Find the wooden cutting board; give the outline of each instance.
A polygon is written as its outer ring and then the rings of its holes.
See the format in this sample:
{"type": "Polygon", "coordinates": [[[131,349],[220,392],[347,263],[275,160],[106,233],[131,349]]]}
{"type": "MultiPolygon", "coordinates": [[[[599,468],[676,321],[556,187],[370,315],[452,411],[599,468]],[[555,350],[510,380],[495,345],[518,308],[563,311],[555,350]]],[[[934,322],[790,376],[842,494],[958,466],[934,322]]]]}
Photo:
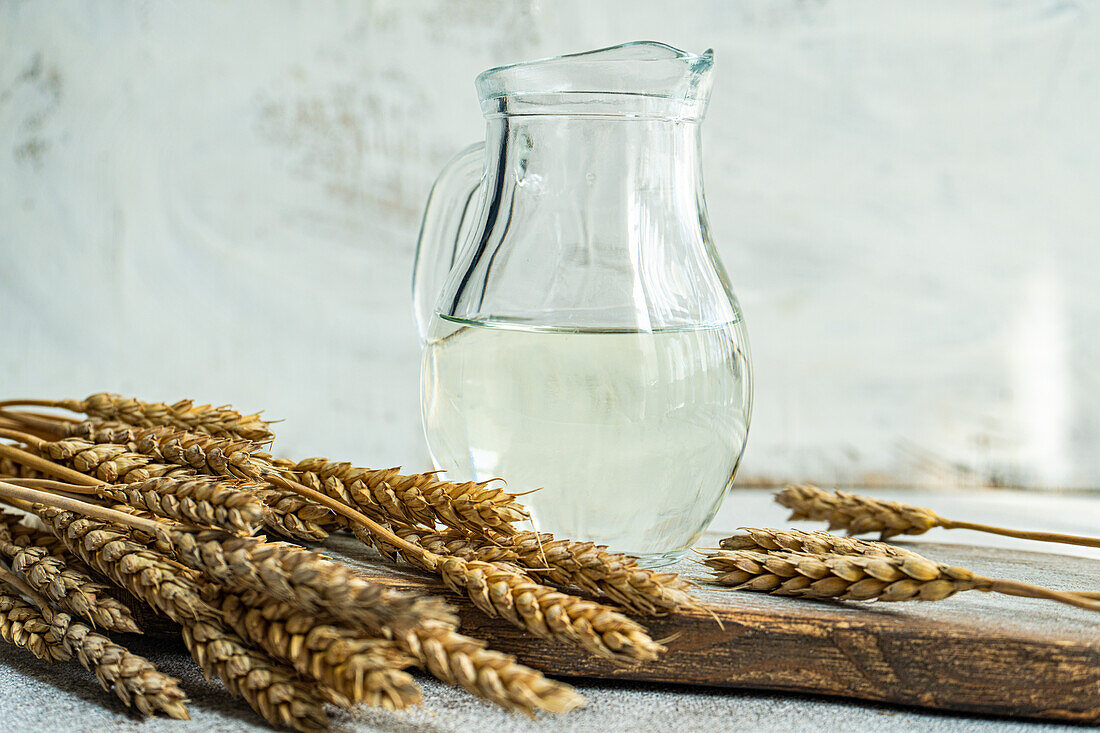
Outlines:
{"type": "MultiPolygon", "coordinates": [[[[1100,614],[1057,603],[970,591],[935,603],[870,603],[806,601],[724,589],[707,583],[703,567],[686,560],[672,569],[700,582],[699,594],[708,609],[643,620],[657,640],[674,636],[660,661],[621,667],[573,647],[540,640],[500,620],[490,618],[446,591],[434,580],[420,572],[370,563],[362,567],[380,582],[401,589],[430,589],[450,597],[459,606],[463,629],[472,636],[489,639],[494,648],[513,654],[523,663],[561,677],[610,679],[811,693],[947,710],[1100,724],[1100,614]]],[[[987,576],[1009,578],[1066,590],[1099,588],[1100,560],[1042,553],[921,542],[907,545],[933,559],[965,567],[987,576]]],[[[349,557],[366,557],[364,549],[342,538],[332,538],[326,548],[349,557]]],[[[718,537],[705,537],[698,546],[716,546],[718,537]]]]}

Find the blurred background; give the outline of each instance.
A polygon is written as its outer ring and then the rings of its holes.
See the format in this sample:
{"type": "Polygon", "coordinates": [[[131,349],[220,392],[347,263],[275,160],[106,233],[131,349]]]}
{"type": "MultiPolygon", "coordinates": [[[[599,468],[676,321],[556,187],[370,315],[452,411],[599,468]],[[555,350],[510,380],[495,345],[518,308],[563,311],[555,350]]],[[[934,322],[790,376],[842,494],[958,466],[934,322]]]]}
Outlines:
{"type": "Polygon", "coordinates": [[[280,418],[278,452],[427,469],[418,405],[419,346],[411,313],[410,276],[422,208],[436,173],[459,148],[483,136],[473,77],[490,66],[644,39],[717,54],[713,100],[703,129],[705,182],[715,238],[747,317],[757,379],[756,411],[739,485],[803,479],[833,484],[1086,488],[1100,485],[1100,133],[1100,5],[1059,0],[944,2],[604,2],[589,0],[502,2],[8,2],[0,3],[0,393],[5,397],[80,397],[102,389],[169,402],[187,396],[280,418]]]}

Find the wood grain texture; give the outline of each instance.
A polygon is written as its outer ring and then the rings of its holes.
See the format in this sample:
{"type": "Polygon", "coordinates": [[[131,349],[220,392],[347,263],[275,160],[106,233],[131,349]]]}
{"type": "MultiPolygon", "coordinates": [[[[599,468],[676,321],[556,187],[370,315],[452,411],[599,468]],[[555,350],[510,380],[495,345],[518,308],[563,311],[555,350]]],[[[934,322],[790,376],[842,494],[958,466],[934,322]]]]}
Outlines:
{"type": "MultiPolygon", "coordinates": [[[[803,601],[720,589],[707,583],[699,565],[685,560],[675,569],[701,581],[699,592],[708,608],[645,621],[655,638],[668,638],[669,651],[658,662],[634,666],[618,666],[569,647],[536,639],[500,620],[490,619],[456,597],[465,633],[490,640],[493,647],[514,654],[522,662],[559,676],[644,681],[820,694],[946,710],[1100,724],[1100,619],[1089,612],[1043,601],[971,592],[937,603],[877,604],[803,601]]],[[[988,574],[1016,569],[1015,578],[1066,589],[1086,589],[1099,566],[1095,560],[1039,553],[1013,553],[1006,564],[1003,550],[953,545],[920,544],[921,553],[988,574]]],[[[443,590],[434,580],[415,571],[372,564],[363,566],[380,581],[395,588],[443,590]]],[[[342,554],[363,554],[342,539],[335,540],[342,554]]]]}

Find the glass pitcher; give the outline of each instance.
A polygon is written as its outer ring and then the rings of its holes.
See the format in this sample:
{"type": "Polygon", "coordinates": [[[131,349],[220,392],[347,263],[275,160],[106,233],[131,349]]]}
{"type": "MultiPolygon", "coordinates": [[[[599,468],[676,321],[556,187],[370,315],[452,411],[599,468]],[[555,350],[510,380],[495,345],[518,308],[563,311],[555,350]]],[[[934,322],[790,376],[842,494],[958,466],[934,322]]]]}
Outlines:
{"type": "Polygon", "coordinates": [[[416,317],[424,343],[421,390],[424,430],[434,462],[452,480],[504,479],[513,492],[534,491],[523,498],[539,531],[602,543],[657,564],[676,558],[702,533],[731,486],[746,443],[752,402],[749,351],[741,311],[711,240],[701,178],[700,125],[708,102],[713,51],[696,56],[659,43],[637,42],[600,50],[490,69],[477,77],[476,85],[486,122],[486,140],[464,150],[445,167],[430,193],[420,235],[413,284],[416,317]]]}

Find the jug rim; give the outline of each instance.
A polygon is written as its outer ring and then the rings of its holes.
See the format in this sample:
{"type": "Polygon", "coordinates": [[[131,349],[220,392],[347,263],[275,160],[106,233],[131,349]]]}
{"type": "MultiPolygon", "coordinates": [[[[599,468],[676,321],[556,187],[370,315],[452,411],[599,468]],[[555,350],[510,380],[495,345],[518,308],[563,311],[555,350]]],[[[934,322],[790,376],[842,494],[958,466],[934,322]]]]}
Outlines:
{"type": "Polygon", "coordinates": [[[688,52],[658,41],[634,41],[602,48],[518,62],[487,69],[477,76],[475,84],[485,115],[512,114],[501,100],[522,97],[524,114],[565,114],[560,110],[554,110],[553,97],[568,99],[571,114],[584,114],[582,98],[596,103],[602,95],[621,100],[630,97],[671,100],[682,103],[673,114],[632,114],[629,108],[620,113],[611,112],[611,116],[701,117],[709,98],[711,70],[714,62],[714,50],[709,49],[700,54],[688,52]],[[530,111],[541,104],[543,112],[530,111]]]}

